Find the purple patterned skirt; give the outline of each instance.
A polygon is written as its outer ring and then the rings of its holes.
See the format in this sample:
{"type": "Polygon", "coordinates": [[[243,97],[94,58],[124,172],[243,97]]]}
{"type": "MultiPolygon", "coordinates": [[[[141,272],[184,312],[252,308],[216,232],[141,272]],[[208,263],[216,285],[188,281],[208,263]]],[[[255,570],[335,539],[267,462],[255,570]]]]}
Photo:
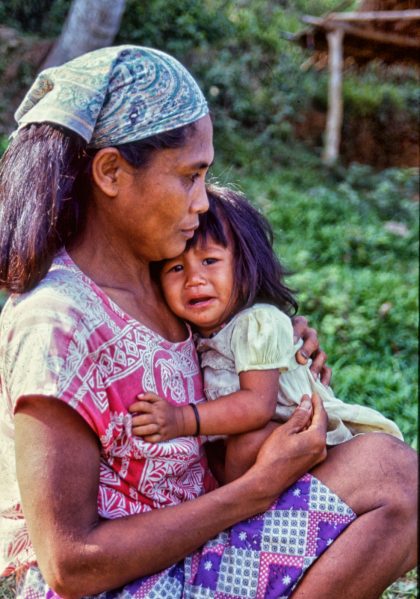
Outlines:
{"type": "MultiPolygon", "coordinates": [[[[120,589],[95,595],[96,599],[279,599],[288,598],[305,572],[312,564],[356,517],[355,513],[341,500],[316,478],[307,474],[286,490],[267,512],[242,522],[223,532],[181,562],[159,573],[139,579],[120,589]]],[[[48,588],[37,568],[32,567],[18,584],[17,597],[24,599],[57,599],[58,595],[48,588]]]]}

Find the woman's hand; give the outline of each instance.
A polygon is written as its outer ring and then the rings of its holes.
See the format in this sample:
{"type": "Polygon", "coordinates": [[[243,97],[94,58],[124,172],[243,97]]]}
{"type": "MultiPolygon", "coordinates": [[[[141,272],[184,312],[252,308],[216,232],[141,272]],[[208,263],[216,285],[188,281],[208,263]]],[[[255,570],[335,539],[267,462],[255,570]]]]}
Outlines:
{"type": "Polygon", "coordinates": [[[143,437],[145,441],[153,443],[169,440],[184,435],[184,412],[181,406],[177,407],[153,393],[148,392],[138,396],[138,401],[134,402],[127,410],[133,414],[132,421],[132,431],[134,435],[143,437]]]}
{"type": "Polygon", "coordinates": [[[296,354],[296,360],[301,364],[306,364],[309,358],[312,358],[312,363],[310,369],[315,378],[320,377],[321,382],[325,385],[329,385],[332,373],[330,368],[326,366],[327,357],[324,351],[320,347],[316,330],[309,327],[306,318],[299,316],[292,318],[295,342],[302,338],[304,344],[296,354]]]}
{"type": "MultiPolygon", "coordinates": [[[[177,505],[112,519],[98,517],[98,489],[107,482],[100,482],[101,453],[97,436],[76,411],[59,399],[32,396],[21,399],[15,415],[17,472],[25,518],[40,568],[47,583],[61,597],[77,597],[94,595],[125,585],[138,578],[163,570],[183,559],[220,532],[241,521],[266,510],[274,500],[273,486],[277,495],[284,490],[301,474],[300,470],[293,479],[290,473],[296,467],[273,458],[284,450],[286,458],[290,454],[287,436],[279,437],[271,452],[266,445],[268,457],[260,456],[259,465],[235,481],[190,501],[182,501],[177,505]]],[[[194,416],[190,405],[187,410],[194,416]]]]}
{"type": "Polygon", "coordinates": [[[258,454],[255,465],[249,471],[253,476],[260,477],[261,492],[269,494],[269,498],[273,501],[285,489],[284,480],[288,478],[288,486],[325,459],[327,455],[326,445],[327,415],[320,398],[315,394],[310,399],[308,395],[303,396],[301,403],[287,422],[276,428],[263,444],[258,454]],[[282,472],[282,485],[279,489],[279,480],[273,473],[282,472]]]}

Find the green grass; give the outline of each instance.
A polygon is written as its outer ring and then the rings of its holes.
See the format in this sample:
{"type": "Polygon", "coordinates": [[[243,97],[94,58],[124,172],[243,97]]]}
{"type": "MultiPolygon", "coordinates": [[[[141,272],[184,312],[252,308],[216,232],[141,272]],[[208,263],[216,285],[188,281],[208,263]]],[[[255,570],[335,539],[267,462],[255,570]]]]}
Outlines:
{"type": "Polygon", "coordinates": [[[6,578],[0,578],[0,599],[11,599],[15,597],[16,590],[15,586],[15,582],[13,577],[8,577],[6,578]]]}
{"type": "MultiPolygon", "coordinates": [[[[396,421],[410,446],[417,447],[418,261],[418,220],[417,173],[412,170],[391,169],[377,174],[369,168],[354,165],[348,169],[325,170],[316,156],[296,146],[286,149],[279,146],[271,157],[264,150],[242,142],[240,151],[247,168],[225,168],[222,161],[215,164],[213,177],[222,183],[232,183],[241,188],[269,218],[274,228],[277,252],[293,273],[288,281],[298,292],[300,311],[318,331],[322,345],[327,352],[333,371],[333,387],[338,397],[351,402],[365,404],[377,409],[396,421]]],[[[412,571],[392,585],[383,595],[382,599],[411,599],[416,597],[416,572],[412,571]]],[[[11,599],[14,595],[10,581],[0,582],[0,599],[11,599]]],[[[5,298],[0,295],[0,307],[5,298]]]]}
{"type": "MultiPolygon", "coordinates": [[[[338,168],[331,172],[322,166],[316,156],[297,147],[289,152],[289,157],[278,154],[279,158],[255,161],[249,154],[250,168],[227,169],[220,166],[215,168],[216,179],[223,183],[233,181],[267,215],[274,228],[276,251],[292,273],[287,282],[297,291],[300,310],[317,330],[333,371],[333,387],[338,397],[346,401],[364,404],[377,409],[398,423],[408,444],[417,447],[418,263],[418,199],[416,187],[417,173],[413,170],[392,169],[377,173],[367,167],[354,165],[348,169],[338,168]]],[[[257,155],[264,156],[264,147],[257,155]]]]}
{"type": "MultiPolygon", "coordinates": [[[[299,0],[286,2],[287,10],[262,0],[247,2],[220,1],[216,20],[211,3],[196,3],[191,1],[140,3],[128,0],[120,40],[160,47],[192,63],[212,104],[217,135],[218,160],[214,170],[221,183],[235,183],[266,213],[274,227],[277,251],[293,273],[288,282],[298,291],[300,310],[316,328],[333,370],[333,386],[337,396],[345,400],[374,407],[397,422],[409,444],[417,448],[418,213],[417,178],[414,171],[394,169],[378,173],[356,164],[345,170],[339,167],[330,171],[323,168],[317,156],[293,145],[293,121],[312,103],[326,106],[326,74],[299,71],[299,67],[306,55],[278,35],[282,31],[295,31],[301,28],[300,13],[321,14],[337,6],[337,0],[299,0]],[[220,94],[212,97],[212,87],[220,94]]],[[[364,75],[346,74],[344,93],[346,110],[359,115],[378,113],[386,126],[388,115],[392,118],[398,109],[414,113],[418,106],[418,81],[392,78],[382,80],[385,73],[372,70],[364,75]]],[[[20,8],[22,30],[51,34],[60,30],[69,0],[44,1],[53,8],[43,10],[22,0],[0,1],[0,17],[11,8],[20,8]]],[[[416,596],[416,575],[414,571],[392,585],[382,599],[410,599],[416,596]]],[[[11,599],[14,595],[11,580],[2,580],[0,584],[0,599],[11,599]]],[[[6,148],[7,136],[0,136],[0,154],[6,148]]],[[[28,74],[22,66],[20,76],[25,87],[28,74]]],[[[0,292],[0,309],[6,299],[0,292]]]]}
{"type": "MultiPolygon", "coordinates": [[[[294,274],[290,278],[289,283],[297,289],[302,313],[308,316],[312,325],[316,327],[333,369],[333,386],[337,395],[345,400],[374,407],[398,423],[408,443],[417,448],[417,388],[418,268],[418,200],[416,196],[416,172],[396,169],[376,173],[368,168],[354,165],[349,169],[325,170],[316,156],[296,147],[287,153],[278,147],[278,162],[263,160],[264,150],[259,153],[260,161],[254,162],[255,148],[242,147],[243,157],[251,167],[242,170],[223,167],[221,162],[213,169],[220,183],[235,183],[267,214],[274,228],[278,253],[294,274]]],[[[381,599],[412,599],[416,597],[417,577],[414,570],[393,584],[383,595],[381,599]]],[[[0,585],[0,599],[11,599],[14,595],[11,580],[4,580],[0,585]]],[[[5,297],[0,295],[0,307],[5,297]]]]}
{"type": "Polygon", "coordinates": [[[382,596],[382,599],[415,599],[418,597],[418,593],[417,589],[418,585],[418,576],[417,571],[418,570],[414,569],[408,573],[408,574],[401,578],[388,588],[382,596]]]}

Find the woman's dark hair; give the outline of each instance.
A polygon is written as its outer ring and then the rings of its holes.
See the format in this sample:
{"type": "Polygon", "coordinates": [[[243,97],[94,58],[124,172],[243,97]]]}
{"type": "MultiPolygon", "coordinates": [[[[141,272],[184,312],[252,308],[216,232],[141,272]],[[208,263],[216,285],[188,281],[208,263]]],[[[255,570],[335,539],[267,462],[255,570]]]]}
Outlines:
{"type": "MultiPolygon", "coordinates": [[[[22,293],[33,289],[46,274],[57,251],[70,242],[81,232],[85,223],[86,210],[92,191],[91,168],[93,159],[97,151],[88,149],[85,141],[78,135],[62,127],[46,123],[27,126],[19,132],[5,153],[0,164],[0,286],[11,292],[22,293]]],[[[116,146],[125,160],[138,169],[146,167],[154,152],[159,150],[182,147],[195,128],[193,123],[188,125],[141,140],[116,146]]]]}
{"type": "Polygon", "coordinates": [[[263,302],[275,305],[284,312],[290,314],[296,313],[298,305],[291,291],[284,283],[286,271],[275,254],[273,247],[273,232],[266,218],[255,209],[244,196],[228,188],[209,185],[207,191],[209,202],[209,210],[200,216],[200,225],[194,236],[188,243],[186,249],[202,244],[209,238],[225,247],[232,244],[234,255],[234,295],[236,299],[235,311],[249,307],[256,302],[263,302]]]}

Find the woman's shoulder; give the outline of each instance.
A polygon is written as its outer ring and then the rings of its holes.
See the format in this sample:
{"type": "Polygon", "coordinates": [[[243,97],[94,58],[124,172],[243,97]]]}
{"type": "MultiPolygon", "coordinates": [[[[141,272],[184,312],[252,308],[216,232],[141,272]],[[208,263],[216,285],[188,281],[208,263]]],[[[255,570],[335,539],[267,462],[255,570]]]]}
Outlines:
{"type": "Polygon", "coordinates": [[[94,303],[94,298],[75,270],[71,268],[61,259],[59,254],[46,275],[34,289],[21,294],[12,294],[8,299],[1,314],[2,328],[26,327],[42,323],[53,325],[54,323],[65,328],[74,327],[82,321],[86,321],[89,310],[89,305],[94,303]]]}

